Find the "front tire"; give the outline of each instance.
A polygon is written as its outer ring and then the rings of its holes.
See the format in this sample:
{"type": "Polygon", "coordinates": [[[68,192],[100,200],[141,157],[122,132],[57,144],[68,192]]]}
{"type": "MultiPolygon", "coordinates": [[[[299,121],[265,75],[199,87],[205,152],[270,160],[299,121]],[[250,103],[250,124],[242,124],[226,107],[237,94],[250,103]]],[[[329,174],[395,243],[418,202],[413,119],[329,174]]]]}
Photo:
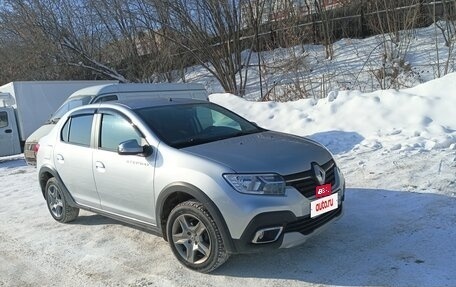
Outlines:
{"type": "Polygon", "coordinates": [[[66,200],[62,190],[58,181],[54,178],[50,178],[47,182],[45,190],[45,196],[47,204],[49,211],[54,219],[59,222],[63,223],[70,222],[76,219],[79,213],[79,208],[71,207],[66,200]]]}
{"type": "Polygon", "coordinates": [[[224,246],[222,238],[218,228],[215,222],[202,203],[191,200],[179,204],[172,210],[168,218],[166,229],[168,241],[173,252],[177,259],[185,266],[193,270],[204,273],[211,272],[223,264],[229,257],[224,246]]]}

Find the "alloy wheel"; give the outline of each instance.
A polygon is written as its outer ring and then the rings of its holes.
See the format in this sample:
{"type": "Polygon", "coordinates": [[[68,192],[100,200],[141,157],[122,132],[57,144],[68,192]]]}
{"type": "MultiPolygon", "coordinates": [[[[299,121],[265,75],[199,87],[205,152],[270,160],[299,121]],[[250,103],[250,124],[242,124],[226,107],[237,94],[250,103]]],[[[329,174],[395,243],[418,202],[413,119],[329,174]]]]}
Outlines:
{"type": "Polygon", "coordinates": [[[50,185],[48,188],[48,202],[49,208],[52,213],[55,217],[59,218],[62,216],[63,212],[63,203],[62,196],[63,196],[60,190],[54,185],[50,185]]]}
{"type": "Polygon", "coordinates": [[[194,264],[200,264],[206,261],[209,257],[211,253],[211,241],[206,227],[203,222],[193,215],[187,214],[183,214],[175,218],[177,219],[173,222],[172,231],[172,240],[180,256],[188,262],[194,264]]]}

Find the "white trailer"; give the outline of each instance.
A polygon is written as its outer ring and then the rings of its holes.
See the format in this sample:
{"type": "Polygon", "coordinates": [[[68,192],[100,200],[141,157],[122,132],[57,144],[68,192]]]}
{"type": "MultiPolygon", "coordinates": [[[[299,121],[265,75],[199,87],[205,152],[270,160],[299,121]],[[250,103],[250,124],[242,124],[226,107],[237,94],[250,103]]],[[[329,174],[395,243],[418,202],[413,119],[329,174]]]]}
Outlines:
{"type": "Polygon", "coordinates": [[[27,137],[43,124],[72,93],[80,89],[96,85],[112,83],[117,83],[114,81],[19,81],[9,83],[0,87],[0,156],[11,155],[21,153],[23,145],[27,137]]]}
{"type": "Polygon", "coordinates": [[[63,115],[71,109],[84,105],[126,99],[154,97],[177,98],[192,98],[205,101],[208,101],[208,94],[205,88],[202,84],[192,83],[159,83],[155,84],[141,83],[135,83],[125,84],[118,83],[93,86],[76,91],[69,97],[55,113],[51,119],[44,125],[39,128],[26,139],[24,153],[25,160],[30,165],[36,165],[36,153],[39,148],[39,140],[44,136],[48,134],[63,115]]]}

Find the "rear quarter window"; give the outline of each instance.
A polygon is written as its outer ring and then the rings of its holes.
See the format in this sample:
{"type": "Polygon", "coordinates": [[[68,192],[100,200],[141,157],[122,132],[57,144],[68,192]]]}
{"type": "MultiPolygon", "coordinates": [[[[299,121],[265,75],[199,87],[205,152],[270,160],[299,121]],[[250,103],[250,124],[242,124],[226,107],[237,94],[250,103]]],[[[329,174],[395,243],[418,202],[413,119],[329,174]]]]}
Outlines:
{"type": "Polygon", "coordinates": [[[88,115],[82,115],[76,116],[69,118],[63,127],[61,131],[61,140],[68,143],[73,144],[85,146],[90,146],[91,132],[92,128],[93,114],[88,115]]]}

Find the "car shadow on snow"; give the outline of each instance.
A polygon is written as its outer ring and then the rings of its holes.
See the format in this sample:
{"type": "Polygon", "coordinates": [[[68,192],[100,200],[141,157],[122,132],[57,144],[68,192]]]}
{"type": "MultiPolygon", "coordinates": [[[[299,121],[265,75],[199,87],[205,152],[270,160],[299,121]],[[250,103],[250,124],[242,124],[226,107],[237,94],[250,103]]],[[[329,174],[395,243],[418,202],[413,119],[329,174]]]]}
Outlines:
{"type": "Polygon", "coordinates": [[[114,219],[101,215],[92,213],[87,211],[82,211],[85,213],[79,215],[76,220],[68,223],[67,224],[77,225],[94,226],[116,225],[121,226],[132,228],[146,232],[154,235],[158,235],[157,233],[148,229],[138,226],[123,222],[114,219]]]}
{"type": "Polygon", "coordinates": [[[325,231],[298,247],[256,254],[234,256],[223,266],[213,273],[217,275],[269,279],[281,279],[306,282],[316,284],[325,284],[349,286],[456,286],[456,225],[455,198],[441,195],[383,190],[363,189],[348,189],[344,206],[345,214],[340,220],[332,224],[325,231]]]}
{"type": "Polygon", "coordinates": [[[89,213],[91,214],[82,215],[80,214],[77,219],[77,220],[71,222],[68,224],[79,225],[93,226],[102,225],[125,225],[121,222],[101,215],[95,214],[89,213]]]}
{"type": "Polygon", "coordinates": [[[364,139],[361,135],[355,132],[335,131],[329,131],[313,134],[308,137],[322,144],[327,148],[334,154],[341,154],[349,151],[353,149],[357,144],[361,143],[364,139]]]}

